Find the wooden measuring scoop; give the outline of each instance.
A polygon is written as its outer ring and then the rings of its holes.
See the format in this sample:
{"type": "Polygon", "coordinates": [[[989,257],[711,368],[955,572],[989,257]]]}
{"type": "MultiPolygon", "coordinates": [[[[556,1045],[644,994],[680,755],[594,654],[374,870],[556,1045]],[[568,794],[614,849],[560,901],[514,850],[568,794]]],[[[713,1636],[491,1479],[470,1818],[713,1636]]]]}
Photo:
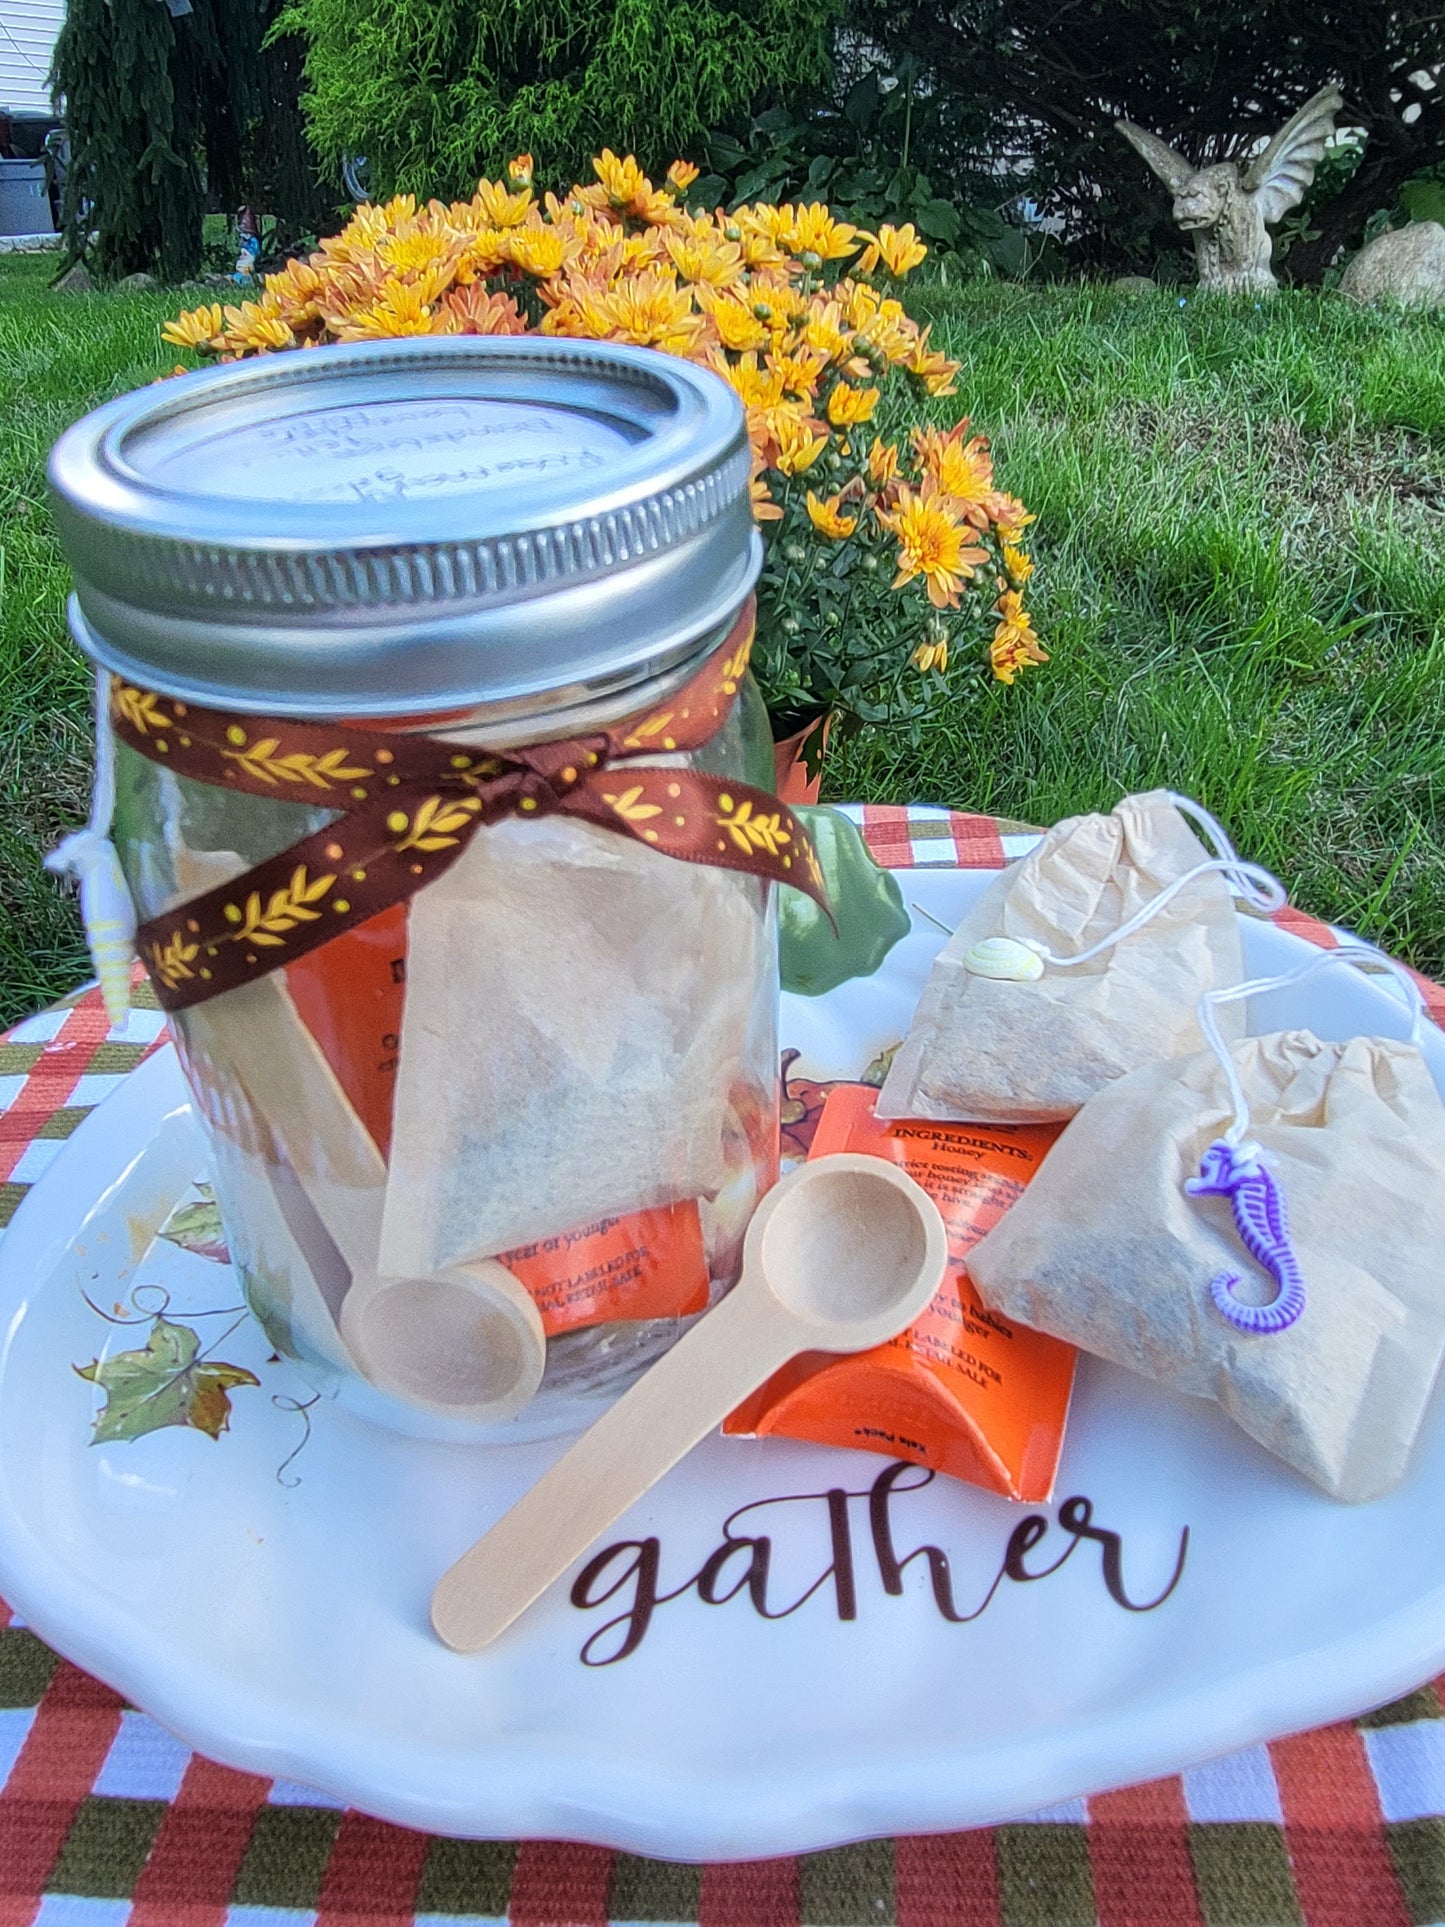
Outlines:
{"type": "Polygon", "coordinates": [[[947,1238],[936,1204],[902,1169],[872,1156],[842,1153],[806,1164],[774,1187],[753,1217],[745,1241],[743,1274],[737,1286],[604,1414],[495,1526],[443,1575],[432,1597],[432,1622],[440,1637],[456,1651],[474,1651],[496,1638],[618,1518],[752,1391],[799,1352],[860,1352],[885,1342],[920,1317],[944,1280],[947,1238]]]}
{"type": "Polygon", "coordinates": [[[523,1284],[499,1262],[483,1259],[423,1277],[384,1277],[377,1273],[387,1168],[277,974],[240,987],[216,1004],[215,1017],[237,1000],[237,1019],[244,1024],[244,1052],[237,1052],[240,1079],[281,1142],[296,1141],[323,1167],[297,1171],[298,1181],[352,1276],[340,1308],[340,1334],[363,1374],[379,1387],[429,1411],[476,1423],[497,1423],[513,1417],[532,1399],[542,1378],[547,1348],[540,1312],[523,1284]]]}
{"type": "MultiPolygon", "coordinates": [[[[340,1335],[360,1371],[378,1387],[432,1413],[475,1423],[498,1423],[517,1415],[534,1396],[545,1368],[546,1342],[540,1313],[522,1282],[494,1259],[471,1262],[424,1277],[378,1276],[377,1267],[388,1170],[384,1159],[311,1031],[302,1019],[278,970],[188,1012],[187,1027],[214,1068],[246,1093],[277,1143],[315,1219],[352,1276],[339,1313],[340,1335]]],[[[176,855],[177,881],[188,896],[198,894],[246,866],[234,852],[186,852],[176,855]]],[[[303,1250],[309,1241],[282,1193],[277,1199],[303,1250]]]]}

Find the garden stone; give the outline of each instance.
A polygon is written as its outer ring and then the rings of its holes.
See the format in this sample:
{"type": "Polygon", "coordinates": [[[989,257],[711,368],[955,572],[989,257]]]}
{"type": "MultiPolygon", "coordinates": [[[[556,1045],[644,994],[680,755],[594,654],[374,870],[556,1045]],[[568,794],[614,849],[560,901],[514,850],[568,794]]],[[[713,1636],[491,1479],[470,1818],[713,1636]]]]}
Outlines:
{"type": "Polygon", "coordinates": [[[1159,138],[1128,120],[1116,120],[1116,127],[1174,194],[1173,215],[1178,226],[1194,235],[1200,288],[1211,292],[1273,294],[1277,285],[1271,270],[1272,242],[1267,229],[1303,199],[1334,129],[1335,116],[1344,104],[1339,90],[1331,85],[1317,92],[1270,141],[1263,152],[1241,165],[1230,161],[1199,169],[1159,138]]]}
{"type": "Polygon", "coordinates": [[[1420,221],[1382,234],[1364,247],[1348,264],[1340,281],[1340,292],[1363,304],[1387,298],[1407,307],[1445,308],[1445,227],[1434,221],[1420,221]]]}
{"type": "Polygon", "coordinates": [[[120,291],[141,291],[155,288],[158,284],[155,276],[146,272],[138,272],[125,277],[117,284],[120,291]]]}
{"type": "Polygon", "coordinates": [[[1158,285],[1151,277],[1139,275],[1126,275],[1115,278],[1111,284],[1115,292],[1131,295],[1141,295],[1152,294],[1158,291],[1158,285]]]}
{"type": "Polygon", "coordinates": [[[94,283],[90,274],[84,263],[78,262],[54,283],[54,292],[77,293],[87,293],[94,291],[94,283]]]}

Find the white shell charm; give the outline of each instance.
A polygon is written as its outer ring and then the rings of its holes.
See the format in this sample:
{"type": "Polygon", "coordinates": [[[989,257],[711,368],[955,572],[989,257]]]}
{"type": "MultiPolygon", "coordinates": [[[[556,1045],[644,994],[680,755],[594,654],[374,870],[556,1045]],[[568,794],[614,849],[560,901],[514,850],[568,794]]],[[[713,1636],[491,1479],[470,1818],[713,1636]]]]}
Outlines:
{"type": "Polygon", "coordinates": [[[966,970],[977,976],[1004,981],[1035,981],[1043,975],[1044,961],[1037,949],[1026,943],[1008,937],[996,936],[980,940],[967,951],[963,960],[966,970]]]}

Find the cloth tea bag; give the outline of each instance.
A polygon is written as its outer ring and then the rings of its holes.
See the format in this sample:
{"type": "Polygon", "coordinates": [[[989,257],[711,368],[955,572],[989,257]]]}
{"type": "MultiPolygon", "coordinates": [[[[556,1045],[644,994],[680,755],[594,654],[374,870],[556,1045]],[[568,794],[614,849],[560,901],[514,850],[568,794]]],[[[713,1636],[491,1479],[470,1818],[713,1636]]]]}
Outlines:
{"type": "Polygon", "coordinates": [[[1023,1123],[1068,1119],[1101,1087],[1141,1065],[1200,1048],[1194,1005],[1203,991],[1238,980],[1244,971],[1232,897],[1265,911],[1280,908],[1286,893],[1269,873],[1239,859],[1222,827],[1198,805],[1169,791],[1156,791],[1123,799],[1111,813],[1066,819],[985,890],[936,959],[908,1036],[894,1060],[877,1105],[879,1117],[1023,1123]],[[1204,830],[1219,854],[1212,859],[1185,817],[1204,830]]]}
{"type": "Polygon", "coordinates": [[[968,1269],[985,1304],[1187,1394],[1216,1400],[1242,1429],[1335,1498],[1358,1502],[1382,1495],[1401,1479],[1445,1350],[1445,1110],[1417,1043],[1422,1005],[1409,974],[1363,945],[1327,952],[1285,976],[1243,984],[1201,999],[1199,1015],[1210,1048],[1187,1057],[1151,1064],[1105,1086],[1070,1123],[1027,1192],[969,1255],[968,1269]],[[1415,1011],[1410,1042],[1361,1035],[1336,1044],[1301,1028],[1227,1043],[1214,1009],[1344,962],[1389,968],[1415,1011]]]}
{"type": "Polygon", "coordinates": [[[724,1135],[730,1093],[744,1064],[760,963],[759,947],[773,939],[756,909],[758,882],[728,871],[672,860],[587,824],[555,819],[501,822],[474,838],[458,861],[412,900],[407,982],[381,1255],[387,1273],[423,1273],[501,1252],[590,1221],[717,1194],[728,1174],[724,1135]]]}

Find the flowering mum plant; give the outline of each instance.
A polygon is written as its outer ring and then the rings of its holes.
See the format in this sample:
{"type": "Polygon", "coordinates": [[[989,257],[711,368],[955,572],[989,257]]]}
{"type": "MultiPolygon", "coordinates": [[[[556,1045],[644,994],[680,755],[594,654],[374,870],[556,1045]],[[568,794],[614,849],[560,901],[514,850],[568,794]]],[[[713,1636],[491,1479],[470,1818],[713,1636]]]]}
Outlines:
{"type": "Polygon", "coordinates": [[[1045,658],[1022,602],[1032,563],[1022,543],[1032,515],[996,484],[987,441],[960,419],[948,431],[913,419],[918,400],[953,395],[958,369],[907,314],[895,289],[927,254],[911,224],[868,232],[833,218],[826,205],[744,205],[731,213],[691,210],[684,199],[698,169],[676,162],[660,188],[608,150],[594,164],[596,183],[536,198],[529,156],[512,162],[506,182],[482,181],[470,201],[419,206],[411,195],[359,209],[313,256],[266,277],[260,299],[198,307],[162,329],[166,341],[226,360],[314,344],[430,334],[546,334],[637,343],[708,365],[734,386],[745,408],[753,455],[753,509],[768,538],[754,664],[778,737],[831,712],[845,730],[873,720],[916,721],[985,650],[994,676],[1006,683],[1045,658]]]}

